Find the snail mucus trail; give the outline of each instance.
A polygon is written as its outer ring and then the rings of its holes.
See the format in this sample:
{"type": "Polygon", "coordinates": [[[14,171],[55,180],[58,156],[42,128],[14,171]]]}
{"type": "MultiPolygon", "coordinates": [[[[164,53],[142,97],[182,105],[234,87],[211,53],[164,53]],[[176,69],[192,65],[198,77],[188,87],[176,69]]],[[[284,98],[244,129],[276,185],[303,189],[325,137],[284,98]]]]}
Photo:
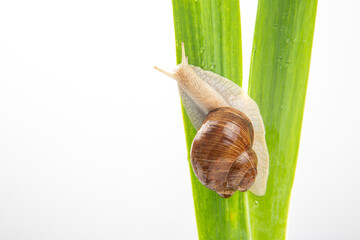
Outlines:
{"type": "Polygon", "coordinates": [[[265,139],[265,128],[257,104],[245,93],[243,89],[228,79],[214,73],[189,64],[185,52],[184,43],[182,43],[182,61],[172,74],[156,67],[156,69],[177,81],[182,102],[193,125],[198,131],[193,141],[190,156],[192,167],[199,181],[206,187],[216,192],[222,197],[227,198],[231,196],[237,191],[250,191],[256,195],[265,195],[268,173],[269,158],[265,139]]]}

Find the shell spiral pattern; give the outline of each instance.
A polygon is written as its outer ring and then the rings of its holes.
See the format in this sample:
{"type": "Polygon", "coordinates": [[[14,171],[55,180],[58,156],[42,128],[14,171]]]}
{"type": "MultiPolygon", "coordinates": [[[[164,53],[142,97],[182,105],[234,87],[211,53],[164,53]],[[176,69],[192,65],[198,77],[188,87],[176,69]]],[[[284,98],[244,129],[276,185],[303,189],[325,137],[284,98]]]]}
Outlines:
{"type": "Polygon", "coordinates": [[[216,192],[222,197],[227,198],[233,195],[237,190],[242,191],[247,191],[254,183],[257,172],[257,157],[252,148],[254,137],[254,130],[251,122],[245,114],[236,109],[228,107],[222,107],[209,112],[193,141],[190,158],[193,169],[200,182],[208,188],[216,192]]]}

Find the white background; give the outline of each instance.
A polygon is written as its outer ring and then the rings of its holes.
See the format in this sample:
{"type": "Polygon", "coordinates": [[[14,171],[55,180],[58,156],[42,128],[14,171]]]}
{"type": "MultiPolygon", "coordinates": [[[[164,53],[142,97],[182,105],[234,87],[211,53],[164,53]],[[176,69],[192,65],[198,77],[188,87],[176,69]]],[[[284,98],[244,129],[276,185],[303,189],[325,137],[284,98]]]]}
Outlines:
{"type": "MultiPolygon", "coordinates": [[[[154,64],[171,71],[175,66],[175,47],[171,1],[88,1],[74,0],[52,1],[4,1],[0,2],[0,239],[197,239],[196,226],[179,97],[175,82],[153,70],[154,64]]],[[[328,1],[319,1],[301,144],[288,224],[288,239],[359,239],[360,192],[359,159],[360,47],[358,1],[328,1]]],[[[242,0],[241,7],[245,88],[247,81],[257,3],[251,0],[242,0]]]]}

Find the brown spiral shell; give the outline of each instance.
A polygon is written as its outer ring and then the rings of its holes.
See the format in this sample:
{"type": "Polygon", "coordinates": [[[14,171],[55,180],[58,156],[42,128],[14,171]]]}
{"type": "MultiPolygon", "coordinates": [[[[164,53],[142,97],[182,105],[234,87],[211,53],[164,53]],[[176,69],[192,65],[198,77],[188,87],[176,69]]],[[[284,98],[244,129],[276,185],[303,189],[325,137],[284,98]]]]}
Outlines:
{"type": "Polygon", "coordinates": [[[254,140],[254,132],[252,124],[246,115],[240,111],[236,109],[228,107],[222,107],[209,112],[193,141],[190,158],[193,169],[197,177],[202,184],[208,188],[216,192],[222,197],[227,198],[233,195],[237,190],[242,191],[247,191],[254,183],[257,172],[257,156],[251,147],[254,140]]]}

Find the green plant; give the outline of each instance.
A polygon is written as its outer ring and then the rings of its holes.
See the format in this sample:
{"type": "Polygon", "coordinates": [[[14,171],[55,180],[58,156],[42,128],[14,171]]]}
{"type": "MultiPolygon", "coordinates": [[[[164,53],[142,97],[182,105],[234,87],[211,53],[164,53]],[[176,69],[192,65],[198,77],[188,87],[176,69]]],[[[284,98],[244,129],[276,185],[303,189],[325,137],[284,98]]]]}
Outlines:
{"type": "MultiPolygon", "coordinates": [[[[266,194],[260,197],[249,193],[237,193],[229,199],[223,199],[213,192],[204,187],[196,178],[191,169],[191,175],[199,239],[285,239],[287,216],[290,196],[295,170],[301,130],[301,126],[304,106],[316,12],[317,0],[259,0],[255,29],[249,84],[249,94],[257,103],[262,114],[266,130],[266,138],[270,156],[270,168],[266,194]]],[[[242,75],[241,31],[239,2],[232,0],[173,0],[173,5],[177,54],[177,62],[181,62],[181,42],[185,42],[189,63],[214,72],[223,76],[241,85],[242,75]]],[[[196,132],[183,109],[184,121],[188,152],[196,132]]]]}

